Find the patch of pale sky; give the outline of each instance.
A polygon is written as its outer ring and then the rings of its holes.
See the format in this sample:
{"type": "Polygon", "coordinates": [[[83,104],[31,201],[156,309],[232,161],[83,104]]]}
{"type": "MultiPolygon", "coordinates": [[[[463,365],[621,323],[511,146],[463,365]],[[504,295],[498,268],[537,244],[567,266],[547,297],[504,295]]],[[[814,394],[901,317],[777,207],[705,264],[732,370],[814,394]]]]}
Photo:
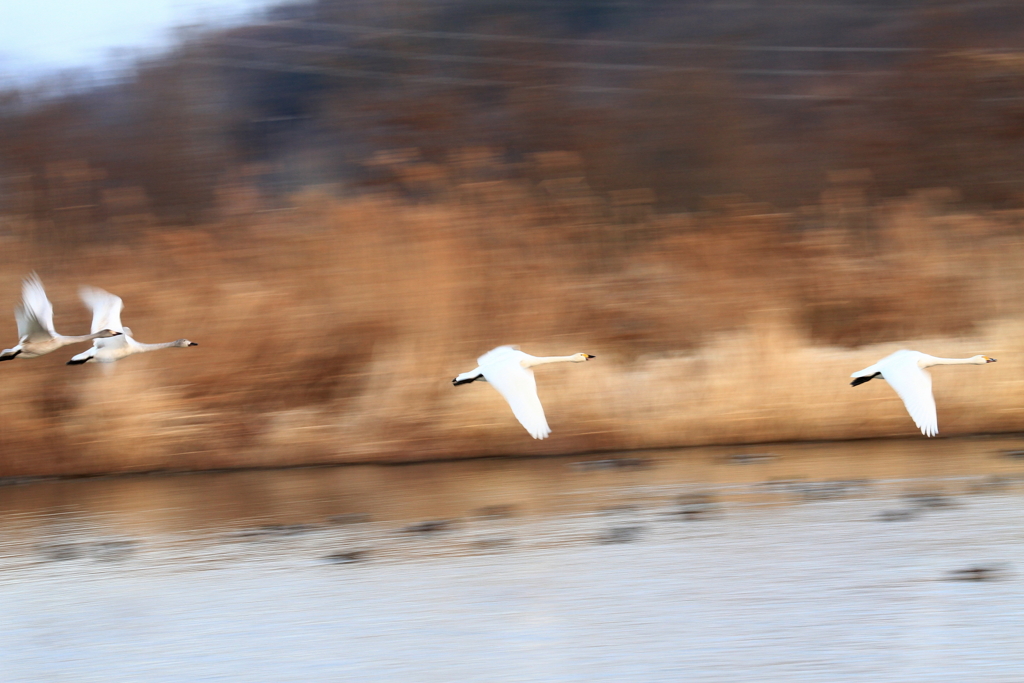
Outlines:
{"type": "Polygon", "coordinates": [[[119,51],[150,53],[166,48],[173,43],[175,28],[192,24],[221,24],[240,20],[265,7],[283,4],[282,0],[98,0],[91,2],[80,0],[0,0],[0,83],[21,83],[58,70],[105,67],[119,51]]]}

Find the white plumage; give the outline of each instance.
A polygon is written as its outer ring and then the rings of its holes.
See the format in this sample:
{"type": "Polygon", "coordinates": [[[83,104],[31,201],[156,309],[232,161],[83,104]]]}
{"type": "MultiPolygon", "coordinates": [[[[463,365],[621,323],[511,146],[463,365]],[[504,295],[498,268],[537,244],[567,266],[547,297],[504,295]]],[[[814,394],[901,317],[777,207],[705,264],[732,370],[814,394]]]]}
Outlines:
{"type": "Polygon", "coordinates": [[[121,324],[120,315],[123,308],[123,301],[119,297],[96,287],[81,287],[80,297],[93,312],[92,330],[107,328],[116,330],[121,334],[115,338],[95,340],[92,348],[74,357],[66,363],[72,365],[90,362],[111,363],[133,354],[173,347],[199,346],[186,339],[180,339],[170,342],[151,344],[137,342],[132,336],[131,330],[121,324]]]}
{"type": "Polygon", "coordinates": [[[63,336],[54,330],[52,304],[48,299],[38,274],[33,273],[23,280],[22,295],[23,302],[14,309],[19,335],[19,344],[12,348],[0,351],[0,361],[9,360],[19,356],[23,358],[35,358],[52,352],[67,345],[120,335],[120,331],[115,331],[105,326],[93,327],[92,334],[79,336],[63,336]]]}
{"type": "Polygon", "coordinates": [[[525,353],[512,346],[500,346],[478,358],[478,367],[469,372],[460,374],[451,381],[455,386],[479,380],[490,382],[509,404],[515,416],[528,432],[536,439],[546,438],[550,433],[542,405],[539,400],[532,367],[543,364],[561,362],[584,362],[595,357],[585,353],[578,353],[570,356],[536,357],[525,353]]]}
{"type": "Polygon", "coordinates": [[[937,365],[954,365],[967,364],[982,365],[996,360],[982,354],[964,359],[951,359],[935,357],[920,352],[908,350],[900,350],[884,358],[877,363],[850,375],[855,378],[850,386],[857,386],[877,377],[883,379],[889,383],[903,401],[912,419],[925,436],[933,436],[938,433],[937,416],[930,373],[925,369],[937,365]]]}

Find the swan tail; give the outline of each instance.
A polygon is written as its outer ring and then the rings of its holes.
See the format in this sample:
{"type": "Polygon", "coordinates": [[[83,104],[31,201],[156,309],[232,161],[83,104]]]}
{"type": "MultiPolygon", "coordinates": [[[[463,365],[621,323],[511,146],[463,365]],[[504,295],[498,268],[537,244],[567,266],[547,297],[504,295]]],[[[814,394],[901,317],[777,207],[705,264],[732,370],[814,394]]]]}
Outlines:
{"type": "Polygon", "coordinates": [[[881,373],[877,372],[875,374],[867,376],[857,377],[850,385],[854,387],[867,382],[874,378],[881,377],[881,373]]]}
{"type": "Polygon", "coordinates": [[[453,378],[452,383],[455,386],[470,383],[479,380],[486,381],[482,374],[477,371],[470,371],[472,372],[463,373],[453,378]]]}
{"type": "Polygon", "coordinates": [[[92,348],[84,352],[76,355],[66,362],[66,365],[77,365],[85,363],[94,358],[94,351],[92,348]]]}

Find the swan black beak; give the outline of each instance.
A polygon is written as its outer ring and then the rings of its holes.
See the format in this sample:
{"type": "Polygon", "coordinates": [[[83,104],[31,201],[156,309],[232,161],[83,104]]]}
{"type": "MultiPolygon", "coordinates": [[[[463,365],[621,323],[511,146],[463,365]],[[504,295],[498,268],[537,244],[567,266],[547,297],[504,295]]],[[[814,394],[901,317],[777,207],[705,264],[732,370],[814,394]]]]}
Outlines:
{"type": "Polygon", "coordinates": [[[188,346],[198,346],[198,343],[194,342],[189,342],[188,346]]]}
{"type": "Polygon", "coordinates": [[[587,360],[595,358],[596,356],[588,354],[587,355],[587,360]]]}
{"type": "Polygon", "coordinates": [[[989,363],[997,362],[996,359],[990,357],[986,357],[986,362],[989,363]]]}

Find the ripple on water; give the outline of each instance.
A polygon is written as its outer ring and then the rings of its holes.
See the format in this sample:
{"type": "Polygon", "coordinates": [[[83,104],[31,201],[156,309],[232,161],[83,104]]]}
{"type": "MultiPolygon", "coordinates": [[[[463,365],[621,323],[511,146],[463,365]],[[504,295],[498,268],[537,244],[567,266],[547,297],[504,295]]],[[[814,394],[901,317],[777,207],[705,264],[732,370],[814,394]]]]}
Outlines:
{"type": "Polygon", "coordinates": [[[738,457],[736,447],[643,453],[644,466],[621,465],[631,454],[591,461],[620,463],[578,466],[578,458],[476,461],[395,468],[362,467],[74,481],[39,481],[4,487],[0,502],[0,642],[5,646],[5,682],[63,680],[72,669],[77,680],[193,681],[339,680],[498,681],[530,680],[797,681],[1015,680],[1024,677],[1024,617],[1012,606],[1024,603],[1024,583],[1015,571],[1024,561],[1019,521],[1024,515],[1024,457],[1002,455],[1017,444],[1009,439],[918,441],[757,447],[750,454],[772,453],[772,458],[738,457]]]}

